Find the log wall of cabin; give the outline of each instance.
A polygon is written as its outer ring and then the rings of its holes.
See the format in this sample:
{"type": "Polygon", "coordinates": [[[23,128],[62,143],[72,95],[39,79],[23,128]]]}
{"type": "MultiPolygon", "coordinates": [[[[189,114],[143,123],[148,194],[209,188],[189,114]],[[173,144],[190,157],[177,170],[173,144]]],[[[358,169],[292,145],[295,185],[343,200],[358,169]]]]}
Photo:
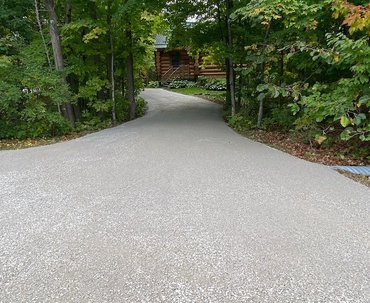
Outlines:
{"type": "Polygon", "coordinates": [[[201,57],[197,63],[195,60],[189,56],[186,50],[182,49],[175,49],[171,51],[157,50],[155,54],[156,60],[156,64],[157,76],[159,81],[163,80],[168,74],[168,71],[173,68],[171,61],[171,54],[177,51],[180,55],[180,65],[189,66],[187,75],[182,78],[184,79],[191,80],[195,80],[199,76],[218,78],[225,77],[226,75],[225,71],[221,70],[217,65],[210,65],[202,66],[203,60],[201,57]]]}
{"type": "Polygon", "coordinates": [[[223,70],[217,65],[213,64],[209,64],[203,65],[204,61],[202,56],[200,56],[199,61],[199,67],[200,65],[199,72],[199,76],[202,76],[212,78],[217,78],[226,77],[226,72],[223,70]]]}

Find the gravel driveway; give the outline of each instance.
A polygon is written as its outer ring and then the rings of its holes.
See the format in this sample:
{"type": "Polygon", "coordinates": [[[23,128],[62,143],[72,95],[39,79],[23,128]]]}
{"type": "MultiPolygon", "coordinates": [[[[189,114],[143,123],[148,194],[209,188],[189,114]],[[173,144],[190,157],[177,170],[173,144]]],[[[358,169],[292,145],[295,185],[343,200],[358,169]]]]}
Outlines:
{"type": "Polygon", "coordinates": [[[323,166],[307,162],[239,136],[226,126],[219,106],[203,100],[157,89],[149,89],[142,94],[151,108],[146,116],[118,127],[93,134],[69,142],[24,150],[0,152],[0,302],[273,302],[370,302],[370,190],[323,166]]]}

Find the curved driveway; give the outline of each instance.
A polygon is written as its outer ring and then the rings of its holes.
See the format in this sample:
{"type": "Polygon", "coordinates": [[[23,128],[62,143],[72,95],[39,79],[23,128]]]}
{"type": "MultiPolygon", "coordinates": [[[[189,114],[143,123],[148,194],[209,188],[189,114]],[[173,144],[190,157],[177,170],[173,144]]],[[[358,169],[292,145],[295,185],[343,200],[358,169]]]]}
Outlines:
{"type": "Polygon", "coordinates": [[[24,150],[0,152],[0,302],[292,302],[370,302],[370,190],[321,165],[312,164],[239,136],[222,122],[220,107],[210,102],[165,91],[151,89],[142,94],[151,105],[148,114],[143,118],[69,142],[24,150]]]}

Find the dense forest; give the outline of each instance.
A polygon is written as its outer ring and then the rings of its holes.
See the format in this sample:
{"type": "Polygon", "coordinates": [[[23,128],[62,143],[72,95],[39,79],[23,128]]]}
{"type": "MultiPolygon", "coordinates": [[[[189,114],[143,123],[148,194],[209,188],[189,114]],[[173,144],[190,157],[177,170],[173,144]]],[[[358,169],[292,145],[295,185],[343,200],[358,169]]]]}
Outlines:
{"type": "Polygon", "coordinates": [[[153,51],[152,46],[155,33],[160,30],[163,22],[159,16],[164,4],[157,1],[119,1],[113,0],[93,1],[16,0],[12,1],[0,0],[0,138],[21,138],[62,135],[74,131],[97,129],[130,119],[144,113],[144,101],[137,97],[153,67],[153,51]]]}
{"type": "Polygon", "coordinates": [[[155,35],[160,33],[170,35],[170,46],[183,46],[195,57],[205,53],[207,59],[226,69],[226,117],[231,125],[238,129],[259,128],[299,132],[319,146],[345,140],[360,149],[363,156],[369,156],[370,124],[370,7],[369,1],[323,0],[180,0],[165,1],[155,0],[104,0],[100,1],[62,0],[0,0],[0,138],[22,138],[59,135],[78,130],[103,128],[142,115],[146,104],[137,96],[150,80],[155,80],[153,46],[155,35]]]}

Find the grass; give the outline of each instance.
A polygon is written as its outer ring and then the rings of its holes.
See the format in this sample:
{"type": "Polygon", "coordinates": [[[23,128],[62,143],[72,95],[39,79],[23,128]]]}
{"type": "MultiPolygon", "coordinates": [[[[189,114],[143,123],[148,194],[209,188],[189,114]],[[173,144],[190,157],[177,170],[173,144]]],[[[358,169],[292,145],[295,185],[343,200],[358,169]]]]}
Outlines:
{"type": "Polygon", "coordinates": [[[188,88],[182,88],[172,89],[170,90],[176,92],[181,93],[187,95],[211,95],[218,96],[223,95],[226,93],[223,91],[213,91],[207,90],[203,88],[197,87],[192,87],[188,88]]]}
{"type": "Polygon", "coordinates": [[[222,104],[223,104],[226,97],[226,92],[224,91],[212,91],[197,87],[192,87],[188,88],[184,88],[172,89],[169,90],[175,92],[180,93],[186,95],[196,96],[215,102],[222,104]]]}

